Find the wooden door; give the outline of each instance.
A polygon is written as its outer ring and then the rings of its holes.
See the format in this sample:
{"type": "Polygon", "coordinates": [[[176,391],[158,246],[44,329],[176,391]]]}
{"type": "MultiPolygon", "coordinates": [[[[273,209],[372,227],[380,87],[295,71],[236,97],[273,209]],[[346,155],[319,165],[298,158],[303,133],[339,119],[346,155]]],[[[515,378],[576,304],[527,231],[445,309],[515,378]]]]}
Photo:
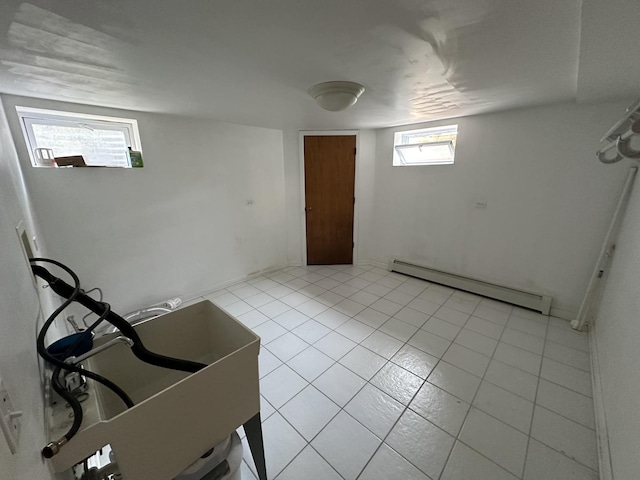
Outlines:
{"type": "Polygon", "coordinates": [[[353,239],[356,136],[304,136],[305,195],[307,258],[308,265],[331,264],[351,264],[353,260],[353,239]]]}

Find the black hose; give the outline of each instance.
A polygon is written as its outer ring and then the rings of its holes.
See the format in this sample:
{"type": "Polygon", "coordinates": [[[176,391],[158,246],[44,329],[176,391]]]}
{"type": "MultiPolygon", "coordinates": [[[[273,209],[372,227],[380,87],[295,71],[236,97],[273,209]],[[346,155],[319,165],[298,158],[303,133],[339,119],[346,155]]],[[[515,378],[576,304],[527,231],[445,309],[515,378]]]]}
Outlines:
{"type": "MultiPolygon", "coordinates": [[[[157,366],[170,369],[194,373],[208,366],[202,363],[165,356],[150,351],[145,347],[136,330],[123,318],[110,310],[105,319],[110,323],[120,330],[121,333],[132,340],[134,344],[131,348],[132,353],[141,360],[147,363],[157,366]]],[[[32,265],[32,269],[33,273],[48,282],[52,290],[57,294],[65,298],[69,298],[73,296],[75,301],[95,312],[101,312],[100,303],[84,293],[79,291],[74,297],[74,288],[62,280],[54,276],[43,267],[32,265]]]]}
{"type": "Polygon", "coordinates": [[[60,446],[72,438],[79,429],[81,425],[83,417],[83,411],[80,403],[74,395],[66,390],[59,382],[59,377],[61,366],[53,356],[49,354],[44,346],[44,340],[46,333],[57,316],[68,306],[73,302],[80,290],[80,284],[79,279],[75,273],[59,262],[47,259],[36,258],[29,261],[43,261],[55,264],[69,273],[74,280],[75,286],[70,296],[48,317],[38,335],[37,340],[37,348],[38,354],[46,360],[56,365],[52,378],[52,387],[62,398],[68,402],[72,409],[74,414],[74,420],[72,425],[68,432],[60,439],[45,446],[42,450],[42,455],[46,458],[50,458],[56,453],[60,446]]]}
{"type": "MultiPolygon", "coordinates": [[[[72,392],[70,392],[60,383],[59,378],[62,367],[56,366],[52,375],[52,386],[58,395],[69,404],[73,412],[73,422],[70,428],[61,439],[50,443],[42,449],[42,455],[46,458],[50,458],[56,454],[60,446],[69,441],[80,429],[83,419],[83,410],[80,402],[72,392]]],[[[116,385],[106,379],[102,379],[107,387],[112,389],[118,395],[125,398],[125,402],[129,408],[134,405],[124,391],[123,391],[116,385]]],[[[97,378],[93,378],[94,376],[99,377],[99,376],[87,370],[84,375],[97,381],[101,380],[97,378]]]]}
{"type": "MultiPolygon", "coordinates": [[[[134,404],[130,397],[117,385],[106,378],[76,365],[70,365],[80,369],[82,374],[89,378],[97,381],[113,391],[116,395],[120,397],[128,408],[134,407],[134,404]]],[[[93,330],[104,320],[110,311],[110,305],[105,302],[99,302],[104,305],[104,311],[97,320],[82,333],[76,340],[65,352],[62,356],[63,360],[67,358],[67,355],[75,349],[81,342],[84,335],[90,335],[93,330]]],[[[64,362],[64,366],[59,368],[66,368],[71,364],[64,362]]]]}
{"type": "MultiPolygon", "coordinates": [[[[51,325],[55,319],[69,304],[73,302],[80,293],[80,283],[76,274],[70,269],[63,264],[54,260],[43,258],[32,258],[30,262],[39,261],[55,264],[70,274],[74,281],[75,287],[68,286],[71,288],[70,296],[65,297],[68,299],[50,315],[43,325],[37,338],[37,351],[40,356],[53,365],[65,370],[79,373],[100,383],[111,390],[123,400],[127,407],[132,407],[134,403],[123,390],[114,383],[100,375],[73,364],[67,363],[57,358],[49,353],[44,345],[46,334],[51,325]]],[[[36,275],[36,270],[41,269],[48,273],[50,273],[42,267],[32,265],[32,270],[36,275]]],[[[57,280],[68,285],[61,280],[51,276],[53,281],[49,283],[52,289],[57,280]]]]}
{"type": "MultiPolygon", "coordinates": [[[[71,428],[57,443],[67,443],[77,432],[82,422],[83,412],[80,404],[73,394],[65,389],[59,382],[59,374],[61,369],[79,373],[104,385],[118,395],[129,408],[133,406],[133,402],[123,390],[111,381],[95,373],[65,362],[48,353],[44,345],[46,334],[56,317],[75,300],[80,293],[80,284],[79,279],[75,273],[63,264],[54,260],[43,258],[31,258],[30,262],[40,261],[53,264],[63,269],[73,278],[75,286],[71,287],[71,291],[66,300],[45,321],[37,337],[37,353],[48,362],[56,366],[52,380],[52,386],[57,393],[69,403],[74,413],[74,422],[71,428]]],[[[42,450],[43,457],[50,458],[55,453],[49,445],[42,450]]],[[[32,271],[36,268],[47,271],[42,267],[32,266],[32,271]]],[[[55,285],[55,277],[52,280],[55,285]]]]}
{"type": "MultiPolygon", "coordinates": [[[[85,334],[89,335],[103,320],[107,320],[133,341],[132,352],[136,357],[145,362],[157,366],[192,373],[196,372],[207,366],[206,364],[161,355],[147,350],[135,329],[124,319],[110,310],[109,305],[96,301],[80,289],[79,278],[70,268],[61,263],[51,259],[43,258],[30,258],[30,262],[46,262],[58,266],[67,272],[72,278],[75,284],[73,287],[55,276],[42,266],[32,265],[32,272],[46,281],[54,292],[67,299],[47,319],[39,333],[37,340],[37,351],[44,359],[57,367],[52,378],[52,385],[55,391],[68,401],[74,412],[74,421],[71,428],[60,440],[50,443],[43,449],[42,453],[45,458],[49,458],[57,453],[60,447],[70,440],[77,433],[82,421],[82,408],[78,400],[59,383],[59,377],[60,369],[78,372],[101,383],[118,395],[129,408],[134,404],[123,390],[106,378],[77,366],[65,362],[56,358],[47,351],[44,345],[46,333],[55,319],[67,306],[76,301],[95,313],[101,312],[98,320],[86,330],[85,334]]],[[[67,350],[67,354],[80,343],[80,338],[67,350]]]]}
{"type": "Polygon", "coordinates": [[[61,384],[59,378],[61,370],[61,367],[57,366],[54,370],[52,377],[52,387],[63,399],[67,401],[72,409],[74,416],[72,426],[65,435],[68,440],[72,438],[78,431],[81,425],[83,417],[83,412],[81,404],[79,400],[61,384]]]}
{"type": "Polygon", "coordinates": [[[97,326],[104,321],[106,317],[110,311],[110,305],[105,302],[100,302],[104,307],[104,311],[92,325],[87,327],[77,338],[75,342],[68,347],[62,355],[63,360],[67,358],[75,349],[79,345],[80,345],[86,336],[90,335],[97,326]]]}

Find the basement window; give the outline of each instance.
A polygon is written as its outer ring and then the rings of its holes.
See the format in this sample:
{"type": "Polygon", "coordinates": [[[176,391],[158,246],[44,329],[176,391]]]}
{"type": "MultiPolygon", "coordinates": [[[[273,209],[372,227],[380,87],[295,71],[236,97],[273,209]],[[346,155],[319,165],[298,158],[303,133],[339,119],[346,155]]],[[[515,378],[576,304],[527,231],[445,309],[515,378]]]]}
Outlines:
{"type": "Polygon", "coordinates": [[[409,166],[454,164],[455,151],[458,129],[458,125],[448,125],[444,126],[415,130],[396,132],[394,138],[393,166],[409,166]]]}
{"type": "Polygon", "coordinates": [[[16,108],[33,167],[77,167],[81,166],[130,168],[138,165],[132,163],[130,151],[140,152],[141,148],[138,128],[136,119],[119,118],[22,107],[16,108]]]}

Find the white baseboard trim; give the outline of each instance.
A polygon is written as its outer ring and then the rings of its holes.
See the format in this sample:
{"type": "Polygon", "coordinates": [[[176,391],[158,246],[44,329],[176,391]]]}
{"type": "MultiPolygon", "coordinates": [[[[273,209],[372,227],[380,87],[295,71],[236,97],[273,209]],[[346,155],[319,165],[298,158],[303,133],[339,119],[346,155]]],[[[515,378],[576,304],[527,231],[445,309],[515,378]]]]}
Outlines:
{"type": "Polygon", "coordinates": [[[614,480],[611,457],[606,416],[606,412],[604,406],[603,389],[600,376],[599,359],[595,330],[592,325],[589,329],[589,337],[591,366],[592,388],[596,428],[598,457],[599,465],[599,480],[614,480]]]}
{"type": "MultiPolygon", "coordinates": [[[[375,259],[362,259],[358,261],[358,265],[367,266],[369,265],[374,266],[390,271],[392,270],[391,266],[392,260],[390,259],[377,258],[375,259]]],[[[576,318],[577,312],[573,310],[555,307],[552,306],[550,310],[550,315],[564,320],[570,321],[576,318]]]]}
{"type": "Polygon", "coordinates": [[[453,271],[449,271],[400,259],[392,259],[389,267],[392,271],[416,277],[430,282],[437,283],[493,299],[538,311],[544,315],[549,315],[552,297],[542,293],[523,290],[506,285],[488,281],[478,277],[471,276],[453,271]]]}
{"type": "Polygon", "coordinates": [[[244,275],[226,281],[220,282],[205,290],[182,295],[181,297],[184,302],[189,302],[200,297],[206,296],[216,291],[241,282],[253,279],[257,277],[289,266],[286,262],[244,275]]]}
{"type": "Polygon", "coordinates": [[[290,260],[287,262],[287,266],[292,267],[297,267],[302,266],[302,261],[298,260],[290,260]]]}

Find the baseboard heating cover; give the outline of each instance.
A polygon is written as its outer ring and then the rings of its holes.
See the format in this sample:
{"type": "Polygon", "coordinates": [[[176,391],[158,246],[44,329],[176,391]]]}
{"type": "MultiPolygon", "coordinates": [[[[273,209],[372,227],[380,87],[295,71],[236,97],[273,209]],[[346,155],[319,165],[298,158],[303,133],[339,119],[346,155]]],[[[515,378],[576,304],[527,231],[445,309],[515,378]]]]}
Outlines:
{"type": "Polygon", "coordinates": [[[443,271],[397,259],[393,259],[390,263],[390,270],[454,288],[538,311],[545,315],[549,315],[552,301],[552,297],[495,284],[449,272],[443,271]]]}

